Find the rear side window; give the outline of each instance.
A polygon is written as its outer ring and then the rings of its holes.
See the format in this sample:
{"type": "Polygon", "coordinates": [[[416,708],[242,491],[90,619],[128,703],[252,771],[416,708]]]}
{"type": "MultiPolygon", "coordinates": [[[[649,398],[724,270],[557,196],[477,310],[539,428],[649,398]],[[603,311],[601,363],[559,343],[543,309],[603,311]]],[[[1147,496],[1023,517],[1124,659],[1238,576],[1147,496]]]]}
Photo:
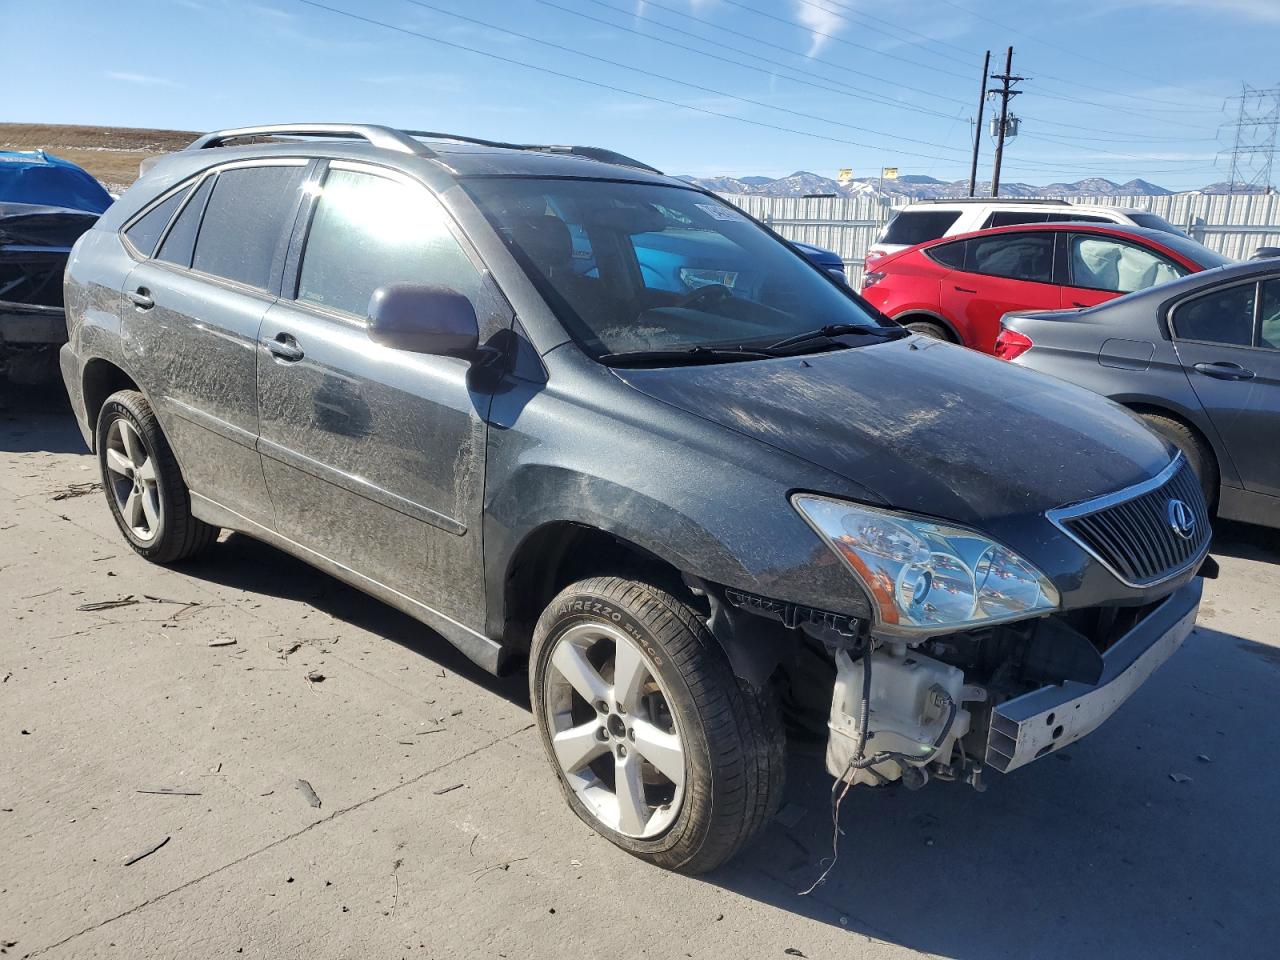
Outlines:
{"type": "Polygon", "coordinates": [[[257,288],[267,288],[274,260],[286,230],[286,219],[293,210],[298,188],[306,167],[302,165],[265,165],[224,170],[218,174],[204,213],[192,262],[193,269],[257,288]]]}
{"type": "Polygon", "coordinates": [[[964,269],[967,241],[956,242],[941,244],[931,247],[924,251],[929,258],[942,265],[953,269],[960,270],[964,269]]]}
{"type": "Polygon", "coordinates": [[[1049,214],[1046,218],[1046,222],[1081,222],[1104,223],[1115,223],[1115,220],[1102,216],[1064,213],[1049,214]]]}
{"type": "Polygon", "coordinates": [[[1181,339],[1240,346],[1252,346],[1257,284],[1247,283],[1224,288],[1201,296],[1178,306],[1173,315],[1174,334],[1181,339]]]}
{"type": "Polygon", "coordinates": [[[974,238],[968,242],[969,250],[966,267],[969,271],[1024,281],[1047,283],[1052,282],[1055,234],[1049,231],[1031,233],[1018,233],[993,237],[988,239],[974,238]]]}
{"type": "Polygon", "coordinates": [[[157,259],[184,267],[190,267],[197,233],[206,203],[215,177],[206,177],[183,209],[161,245],[157,259]]]}
{"type": "Polygon", "coordinates": [[[996,211],[991,214],[983,224],[983,229],[996,227],[1048,222],[1049,216],[1045,211],[996,211]]]}
{"type": "Polygon", "coordinates": [[[444,285],[476,301],[482,286],[482,276],[447,227],[447,215],[439,201],[423,188],[367,173],[332,169],[327,175],[314,213],[303,256],[296,299],[365,318],[372,293],[380,286],[398,282],[444,285]]]}
{"type": "Polygon", "coordinates": [[[160,202],[125,230],[125,235],[137,251],[145,257],[151,256],[161,235],[190,188],[189,186],[175,192],[160,202]]]}
{"type": "Polygon", "coordinates": [[[960,216],[960,211],[932,210],[901,211],[887,224],[879,242],[894,244],[913,245],[942,237],[960,216]]]}

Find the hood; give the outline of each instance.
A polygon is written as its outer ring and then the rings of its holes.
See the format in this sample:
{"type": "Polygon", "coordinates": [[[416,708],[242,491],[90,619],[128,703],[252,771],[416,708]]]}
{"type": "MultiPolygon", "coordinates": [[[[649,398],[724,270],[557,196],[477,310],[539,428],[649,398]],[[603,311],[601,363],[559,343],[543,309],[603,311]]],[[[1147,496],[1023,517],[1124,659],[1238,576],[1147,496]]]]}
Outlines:
{"type": "Polygon", "coordinates": [[[843,261],[839,254],[827,249],[797,241],[791,241],[792,245],[801,251],[806,258],[824,267],[843,267],[843,261]]]}
{"type": "Polygon", "coordinates": [[[1081,388],[957,346],[915,336],[900,340],[806,356],[692,367],[614,370],[626,383],[650,396],[819,465],[875,493],[890,507],[971,524],[1035,514],[1132,485],[1155,475],[1171,460],[1169,448],[1123,408],[1081,388]]]}

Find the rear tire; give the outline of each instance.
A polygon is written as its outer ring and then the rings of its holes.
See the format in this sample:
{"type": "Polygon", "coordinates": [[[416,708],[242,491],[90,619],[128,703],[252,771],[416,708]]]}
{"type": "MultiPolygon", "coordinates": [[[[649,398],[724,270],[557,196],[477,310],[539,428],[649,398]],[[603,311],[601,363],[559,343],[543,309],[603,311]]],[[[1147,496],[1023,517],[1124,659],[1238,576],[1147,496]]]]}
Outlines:
{"type": "Polygon", "coordinates": [[[927,321],[913,321],[905,324],[906,328],[912,332],[933,339],[949,342],[954,342],[948,331],[939,324],[927,321]]]}
{"type": "Polygon", "coordinates": [[[1142,413],[1142,418],[1149,426],[1181,451],[1188,461],[1200,482],[1207,503],[1212,511],[1218,498],[1220,478],[1219,470],[1214,453],[1196,432],[1183,423],[1168,417],[1156,414],[1142,413]]]}
{"type": "Polygon", "coordinates": [[[785,741],[771,693],[755,694],[733,674],[725,655],[695,611],[664,590],[647,583],[615,577],[598,577],[570,585],[553,600],[537,622],[530,657],[531,699],[544,744],[570,806],[581,819],[620,848],[654,865],[692,875],[713,869],[731,858],[761,827],[777,808],[783,787],[785,741]],[[623,787],[627,762],[639,763],[640,817],[623,814],[636,787],[623,787]],[[650,691],[629,703],[623,688],[650,691]],[[655,741],[668,745],[665,758],[651,747],[655,741]],[[652,724],[662,728],[661,736],[653,735],[652,724]],[[629,684],[632,672],[643,679],[629,684]]]}
{"type": "Polygon", "coordinates": [[[208,549],[216,540],[220,529],[207,524],[191,515],[189,494],[172,451],[146,398],[136,390],[121,390],[108,397],[99,414],[96,430],[96,445],[103,488],[117,525],[135,552],[154,563],[168,564],[191,558],[208,549]]]}

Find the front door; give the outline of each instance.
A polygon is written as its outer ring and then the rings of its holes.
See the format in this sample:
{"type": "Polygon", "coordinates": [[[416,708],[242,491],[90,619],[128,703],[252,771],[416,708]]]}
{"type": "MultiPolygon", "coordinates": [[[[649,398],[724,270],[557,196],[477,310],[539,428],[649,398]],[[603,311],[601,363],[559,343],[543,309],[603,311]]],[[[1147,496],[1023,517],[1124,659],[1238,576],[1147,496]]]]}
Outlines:
{"type": "Polygon", "coordinates": [[[1219,288],[1175,306],[1171,319],[1178,356],[1201,403],[1219,433],[1246,489],[1280,498],[1280,458],[1276,452],[1276,439],[1280,434],[1280,276],[1261,281],[1251,280],[1219,288]]]}
{"type": "Polygon", "coordinates": [[[1051,230],[1021,233],[996,234],[990,237],[976,237],[966,242],[965,269],[947,274],[941,281],[941,309],[961,333],[966,345],[992,354],[1003,314],[1016,310],[1050,310],[1059,308],[1059,292],[1053,281],[1055,234],[1051,230]]]}
{"type": "Polygon", "coordinates": [[[481,525],[488,395],[476,386],[468,361],[396,350],[373,343],[366,334],[367,306],[375,288],[398,281],[448,286],[471,298],[480,321],[482,342],[513,319],[491,282],[456,237],[442,205],[421,184],[372,168],[334,161],[329,167],[315,199],[295,281],[265,317],[258,357],[262,462],[281,534],[457,622],[478,630],[484,625],[481,525]]]}
{"type": "Polygon", "coordinates": [[[274,519],[256,446],[258,433],[256,346],[261,323],[275,297],[272,291],[282,261],[306,160],[231,166],[205,176],[179,213],[152,259],[137,265],[125,282],[124,336],[135,369],[145,372],[145,382],[190,490],[268,527],[274,519]]]}
{"type": "Polygon", "coordinates": [[[1104,234],[1064,232],[1066,278],[1061,290],[1061,307],[1065,309],[1089,307],[1106,302],[1120,295],[1140,290],[1184,276],[1189,272],[1188,268],[1151,249],[1104,234]]]}

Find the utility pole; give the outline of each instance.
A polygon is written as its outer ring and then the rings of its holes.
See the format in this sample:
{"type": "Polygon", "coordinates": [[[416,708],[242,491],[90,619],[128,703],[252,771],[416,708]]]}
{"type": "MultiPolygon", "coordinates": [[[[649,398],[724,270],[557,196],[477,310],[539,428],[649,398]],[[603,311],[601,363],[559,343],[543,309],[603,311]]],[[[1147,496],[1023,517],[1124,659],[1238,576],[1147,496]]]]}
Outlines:
{"type": "Polygon", "coordinates": [[[1004,145],[1008,119],[1008,100],[1022,92],[1012,89],[1012,85],[1026,78],[1012,75],[1013,46],[1007,48],[1006,67],[1003,75],[991,75],[991,79],[1001,80],[1001,86],[988,92],[1001,97],[1001,107],[992,183],[992,197],[998,197],[1004,145]]]}
{"type": "Polygon", "coordinates": [[[989,50],[985,53],[980,85],[980,94],[976,124],[974,128],[973,151],[968,196],[972,198],[976,193],[976,181],[979,157],[979,151],[982,134],[983,113],[986,96],[986,90],[991,54],[989,50]]]}

